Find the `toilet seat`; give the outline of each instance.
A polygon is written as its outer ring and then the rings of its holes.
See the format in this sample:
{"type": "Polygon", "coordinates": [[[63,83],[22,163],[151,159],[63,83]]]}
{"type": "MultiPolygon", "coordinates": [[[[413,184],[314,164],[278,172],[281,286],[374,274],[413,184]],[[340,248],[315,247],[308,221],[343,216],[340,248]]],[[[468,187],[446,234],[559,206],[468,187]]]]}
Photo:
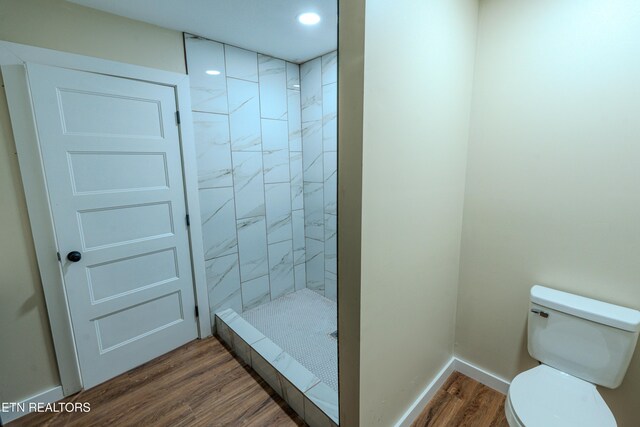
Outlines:
{"type": "Polygon", "coordinates": [[[612,427],[617,426],[615,418],[594,385],[590,383],[545,365],[541,365],[516,376],[510,386],[505,407],[507,418],[512,426],[539,427],[612,427]]]}

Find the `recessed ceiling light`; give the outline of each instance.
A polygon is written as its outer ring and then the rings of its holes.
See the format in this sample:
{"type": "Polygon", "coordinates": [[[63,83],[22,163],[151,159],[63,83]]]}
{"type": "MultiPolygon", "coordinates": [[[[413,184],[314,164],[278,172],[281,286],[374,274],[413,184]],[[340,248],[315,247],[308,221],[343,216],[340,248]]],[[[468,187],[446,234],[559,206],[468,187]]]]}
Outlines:
{"type": "Polygon", "coordinates": [[[221,73],[221,72],[217,70],[209,70],[205,71],[206,74],[214,76],[222,74],[221,73]]]}
{"type": "Polygon", "coordinates": [[[300,85],[298,84],[294,84],[293,87],[296,88],[300,88],[300,85]]]}
{"type": "Polygon", "coordinates": [[[311,12],[306,12],[308,13],[303,13],[299,15],[297,19],[301,24],[306,25],[315,25],[319,23],[321,19],[319,15],[317,13],[311,12]]]}

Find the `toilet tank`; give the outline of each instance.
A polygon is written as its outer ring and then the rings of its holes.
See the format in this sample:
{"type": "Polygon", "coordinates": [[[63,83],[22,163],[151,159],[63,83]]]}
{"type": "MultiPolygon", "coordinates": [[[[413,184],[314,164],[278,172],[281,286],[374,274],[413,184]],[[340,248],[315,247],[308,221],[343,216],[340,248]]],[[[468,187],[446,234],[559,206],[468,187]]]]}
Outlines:
{"type": "Polygon", "coordinates": [[[640,329],[640,311],[607,303],[537,285],[532,287],[528,323],[528,350],[530,355],[541,362],[564,372],[592,383],[614,389],[620,385],[629,365],[637,342],[640,329]]]}

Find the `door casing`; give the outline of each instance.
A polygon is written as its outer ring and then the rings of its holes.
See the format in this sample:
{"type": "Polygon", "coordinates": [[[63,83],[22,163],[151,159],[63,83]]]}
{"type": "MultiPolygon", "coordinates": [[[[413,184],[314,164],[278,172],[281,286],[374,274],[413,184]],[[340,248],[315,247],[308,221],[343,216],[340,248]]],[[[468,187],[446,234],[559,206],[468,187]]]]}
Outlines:
{"type": "Polygon", "coordinates": [[[27,205],[38,265],[43,288],[63,393],[67,396],[81,390],[83,386],[63,280],[57,257],[58,250],[37,131],[29,88],[25,63],[35,63],[141,81],[172,87],[175,91],[177,108],[181,118],[179,130],[187,211],[190,217],[189,237],[192,269],[196,304],[201,307],[198,319],[199,338],[204,338],[212,334],[205,269],[198,190],[196,153],[194,144],[190,100],[189,80],[187,75],[36,47],[0,41],[0,62],[27,205]]]}

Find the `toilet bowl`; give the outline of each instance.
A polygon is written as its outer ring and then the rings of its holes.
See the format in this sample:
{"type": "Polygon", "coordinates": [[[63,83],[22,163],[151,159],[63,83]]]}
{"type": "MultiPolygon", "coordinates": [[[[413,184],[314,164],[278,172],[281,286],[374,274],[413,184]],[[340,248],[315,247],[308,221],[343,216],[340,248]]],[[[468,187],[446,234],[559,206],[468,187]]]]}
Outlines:
{"type": "Polygon", "coordinates": [[[640,331],[640,312],[635,310],[536,285],[531,290],[528,320],[528,353],[542,364],[516,376],[510,385],[505,404],[505,415],[510,427],[613,427],[617,425],[614,416],[597,390],[596,385],[614,389],[620,385],[626,372],[635,349],[640,331]]]}
{"type": "Polygon", "coordinates": [[[567,374],[546,365],[541,365],[518,375],[511,383],[505,404],[505,414],[510,427],[616,427],[616,422],[612,413],[593,384],[567,374]]]}

